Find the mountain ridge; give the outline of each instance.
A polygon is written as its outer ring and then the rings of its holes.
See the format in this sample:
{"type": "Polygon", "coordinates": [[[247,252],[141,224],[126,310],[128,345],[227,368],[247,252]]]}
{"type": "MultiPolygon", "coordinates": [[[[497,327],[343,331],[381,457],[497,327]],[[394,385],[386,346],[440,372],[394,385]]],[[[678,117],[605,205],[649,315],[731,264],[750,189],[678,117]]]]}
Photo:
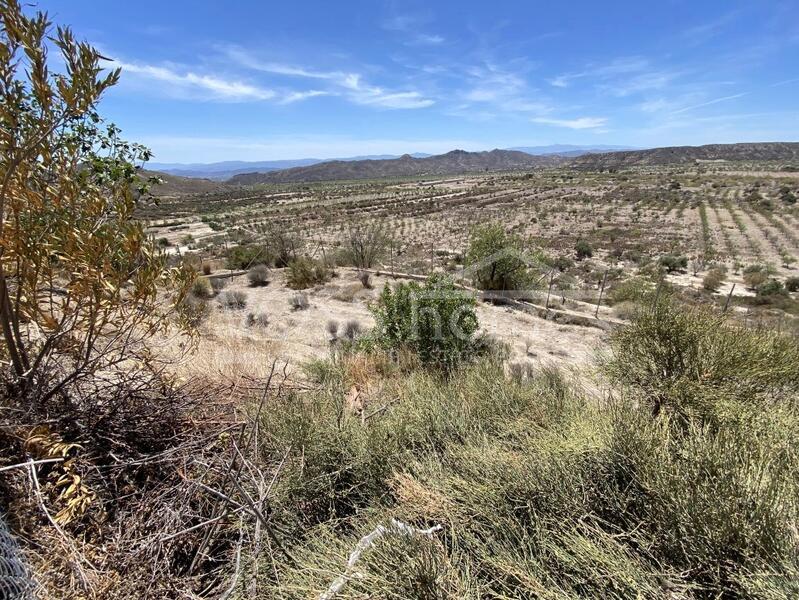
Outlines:
{"type": "Polygon", "coordinates": [[[228,180],[228,183],[238,185],[252,185],[260,183],[282,183],[356,179],[372,179],[392,177],[403,177],[423,175],[448,175],[460,173],[509,170],[547,166],[554,166],[565,161],[562,157],[552,156],[537,156],[518,151],[494,149],[490,151],[472,152],[456,149],[444,154],[417,158],[408,154],[392,159],[375,159],[356,161],[329,161],[309,166],[297,167],[265,173],[251,173],[237,175],[228,180]]]}

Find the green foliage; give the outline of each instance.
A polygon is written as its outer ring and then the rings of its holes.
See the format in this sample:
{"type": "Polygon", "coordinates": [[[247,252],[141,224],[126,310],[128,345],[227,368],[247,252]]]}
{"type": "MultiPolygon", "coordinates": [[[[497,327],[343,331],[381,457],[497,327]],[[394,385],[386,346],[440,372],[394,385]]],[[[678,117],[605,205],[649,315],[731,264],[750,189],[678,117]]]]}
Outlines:
{"type": "Polygon", "coordinates": [[[640,277],[633,277],[617,283],[609,290],[607,298],[608,302],[611,306],[621,303],[626,302],[640,303],[652,291],[652,284],[645,279],[640,277]]]}
{"type": "Polygon", "coordinates": [[[259,244],[246,244],[231,247],[227,253],[227,266],[231,269],[241,269],[245,270],[259,264],[268,265],[274,263],[274,257],[266,246],[259,244]]]}
{"type": "Polygon", "coordinates": [[[763,297],[778,295],[784,295],[786,292],[784,285],[781,281],[772,278],[757,286],[757,295],[763,297]]]}
{"type": "Polygon", "coordinates": [[[659,264],[666,269],[669,273],[686,270],[688,266],[688,258],[685,256],[664,255],[659,258],[659,264]]]}
{"type": "Polygon", "coordinates": [[[757,265],[750,265],[743,270],[743,281],[747,288],[751,290],[757,290],[762,285],[768,281],[770,276],[774,273],[773,269],[766,265],[755,264],[757,265]]]}
{"type": "Polygon", "coordinates": [[[407,349],[417,354],[423,363],[451,369],[474,354],[474,335],[478,328],[478,322],[474,309],[476,302],[472,295],[456,288],[451,280],[445,276],[431,275],[421,287],[415,282],[399,284],[393,291],[387,283],[377,302],[371,309],[377,323],[371,337],[383,349],[394,351],[407,349]]]}
{"type": "Polygon", "coordinates": [[[720,288],[726,277],[726,270],[719,267],[711,268],[704,277],[702,283],[704,289],[710,292],[716,292],[720,288]]]}
{"type": "Polygon", "coordinates": [[[286,275],[287,286],[296,290],[306,289],[329,281],[332,275],[331,271],[326,265],[319,261],[304,256],[293,260],[289,263],[286,275]]]}
{"type": "Polygon", "coordinates": [[[505,231],[501,224],[495,222],[475,227],[471,232],[468,250],[466,254],[466,263],[471,272],[475,285],[484,290],[526,290],[533,282],[534,274],[530,264],[537,258],[526,251],[526,244],[519,236],[505,231]]]}
{"type": "Polygon", "coordinates": [[[120,70],[102,71],[100,54],[88,44],[77,42],[69,28],[53,29],[45,14],[25,15],[17,1],[1,0],[0,5],[0,217],[0,322],[4,343],[0,351],[24,389],[35,387],[42,400],[100,370],[118,364],[144,340],[177,322],[188,325],[179,312],[194,277],[188,268],[168,269],[166,256],[144,229],[144,223],[133,216],[136,208],[149,202],[149,185],[156,181],[141,179],[137,168],[151,157],[148,148],[122,140],[118,127],[103,122],[97,109],[101,97],[119,80],[120,70]],[[56,61],[48,60],[51,51],[60,55],[56,61]]]}
{"type": "Polygon", "coordinates": [[[668,300],[658,303],[654,310],[641,311],[632,325],[616,332],[612,340],[612,356],[606,360],[607,370],[614,380],[639,392],[657,415],[664,410],[682,417],[700,416],[710,418],[729,409],[729,405],[755,406],[761,408],[790,400],[799,390],[799,346],[795,340],[772,332],[743,329],[727,323],[723,315],[698,309],[690,309],[668,300]]]}
{"type": "Polygon", "coordinates": [[[592,258],[594,250],[590,243],[585,240],[578,240],[575,246],[575,255],[578,260],[582,260],[586,258],[592,258]]]}
{"type": "Polygon", "coordinates": [[[197,298],[205,299],[212,298],[214,294],[214,291],[210,282],[207,277],[201,277],[196,278],[193,283],[191,289],[191,294],[197,298]]]}
{"type": "Polygon", "coordinates": [[[262,562],[260,576],[267,594],[296,599],[320,596],[345,566],[360,538],[396,517],[417,527],[442,526],[432,537],[387,534],[361,555],[357,577],[348,578],[340,596],[395,598],[594,598],[727,597],[788,598],[799,592],[793,524],[799,504],[798,418],[791,405],[777,405],[769,412],[738,407],[720,427],[653,416],[637,396],[602,408],[577,396],[560,373],[545,370],[524,381],[505,378],[500,362],[484,361],[459,371],[457,377],[441,378],[426,372],[412,372],[393,383],[373,402],[389,408],[366,421],[345,411],[341,398],[348,385],[345,361],[328,361],[313,367],[324,389],[289,399],[291,410],[272,412],[262,418],[263,448],[268,460],[279,460],[288,448],[303,448],[286,459],[270,496],[271,515],[290,546],[291,561],[277,557],[262,562]]]}

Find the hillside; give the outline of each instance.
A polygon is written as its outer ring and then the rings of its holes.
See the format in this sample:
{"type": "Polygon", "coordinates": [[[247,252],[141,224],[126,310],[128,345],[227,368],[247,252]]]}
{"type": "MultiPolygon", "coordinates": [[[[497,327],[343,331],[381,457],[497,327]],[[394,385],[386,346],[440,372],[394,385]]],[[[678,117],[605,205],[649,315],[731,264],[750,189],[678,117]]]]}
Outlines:
{"type": "Polygon", "coordinates": [[[231,178],[228,183],[240,185],[250,185],[262,183],[283,183],[311,181],[370,179],[427,175],[445,175],[472,172],[498,171],[553,166],[564,163],[563,158],[552,156],[533,156],[522,152],[496,149],[488,152],[468,152],[461,150],[454,150],[445,154],[420,158],[407,155],[394,159],[346,161],[331,161],[305,167],[299,167],[267,173],[251,173],[238,175],[231,178]]]}
{"type": "Polygon", "coordinates": [[[680,146],[631,151],[623,151],[595,154],[587,154],[573,159],[570,164],[577,168],[592,170],[594,169],[654,165],[679,164],[693,163],[697,161],[742,161],[799,160],[799,142],[766,142],[763,143],[713,144],[698,146],[680,146]]]}
{"type": "Polygon", "coordinates": [[[198,178],[178,176],[156,171],[144,170],[139,173],[143,177],[150,177],[155,176],[160,177],[163,183],[153,186],[152,192],[155,197],[180,196],[219,192],[225,190],[228,186],[221,182],[198,178]]]}

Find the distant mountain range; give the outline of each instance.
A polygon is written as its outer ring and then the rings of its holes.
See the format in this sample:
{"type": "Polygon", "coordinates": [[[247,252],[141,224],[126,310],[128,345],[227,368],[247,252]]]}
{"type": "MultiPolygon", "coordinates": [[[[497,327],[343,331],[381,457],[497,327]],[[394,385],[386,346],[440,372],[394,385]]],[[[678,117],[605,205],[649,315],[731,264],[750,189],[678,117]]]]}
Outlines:
{"type": "Polygon", "coordinates": [[[227,183],[239,185],[250,185],[264,183],[281,183],[357,179],[371,179],[428,175],[445,175],[461,173],[524,169],[546,166],[552,166],[564,162],[564,158],[557,155],[542,155],[536,156],[520,151],[494,149],[487,152],[468,152],[461,150],[454,150],[445,154],[418,158],[406,154],[398,158],[343,161],[330,161],[308,166],[297,167],[264,173],[252,173],[235,175],[227,183]]]}
{"type": "MultiPolygon", "coordinates": [[[[705,161],[799,161],[799,142],[766,142],[761,143],[715,144],[700,146],[684,146],[648,149],[598,152],[597,149],[608,147],[596,146],[590,151],[583,147],[557,146],[529,147],[526,151],[497,149],[486,152],[467,152],[459,149],[440,155],[405,155],[395,158],[383,156],[325,161],[308,162],[316,159],[304,159],[300,161],[273,161],[266,163],[229,162],[194,166],[218,168],[216,179],[176,176],[174,172],[190,172],[187,168],[164,172],[159,168],[166,183],[154,191],[159,195],[172,195],[206,193],[227,189],[231,186],[243,186],[267,183],[284,183],[449,175],[484,172],[520,170],[551,167],[568,167],[587,170],[597,170],[652,165],[689,164],[705,161]],[[235,174],[223,182],[220,177],[234,166],[238,169],[251,169],[253,164],[268,165],[269,172],[249,171],[235,174]],[[288,168],[279,168],[287,164],[295,164],[288,168]]],[[[165,165],[148,165],[148,170],[165,165]]]]}
{"type": "MultiPolygon", "coordinates": [[[[309,166],[325,162],[338,161],[346,162],[366,160],[388,160],[400,158],[399,155],[382,154],[384,155],[369,155],[330,159],[307,158],[265,161],[227,161],[211,163],[148,163],[148,169],[179,176],[188,177],[204,178],[219,181],[224,181],[236,175],[246,173],[263,173],[292,168],[309,166]]],[[[626,150],[635,150],[636,148],[625,146],[601,145],[588,146],[556,144],[544,146],[514,147],[506,149],[534,155],[557,155],[574,157],[583,155],[587,153],[626,150]]],[[[426,158],[433,155],[419,152],[408,154],[414,158],[426,158]]]]}
{"type": "MultiPolygon", "coordinates": [[[[258,172],[262,173],[297,167],[308,166],[332,160],[349,161],[385,159],[399,158],[399,155],[386,155],[370,155],[331,159],[308,158],[265,161],[227,161],[211,163],[148,163],[146,168],[159,172],[186,177],[204,178],[219,181],[224,181],[238,174],[258,172]]],[[[417,158],[431,156],[424,153],[415,153],[410,156],[417,158]]]]}
{"type": "Polygon", "coordinates": [[[611,152],[627,150],[639,150],[640,148],[626,146],[610,145],[591,145],[587,146],[579,145],[555,144],[554,145],[514,147],[507,149],[523,152],[534,155],[545,155],[556,154],[562,156],[570,156],[575,157],[590,153],[607,152],[611,152]]]}

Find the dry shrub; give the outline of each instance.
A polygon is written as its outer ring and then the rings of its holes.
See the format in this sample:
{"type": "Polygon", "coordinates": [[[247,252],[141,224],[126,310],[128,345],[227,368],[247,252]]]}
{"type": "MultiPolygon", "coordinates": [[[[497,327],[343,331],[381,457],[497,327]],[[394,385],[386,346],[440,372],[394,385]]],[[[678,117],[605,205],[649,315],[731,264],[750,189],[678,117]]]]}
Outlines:
{"type": "Polygon", "coordinates": [[[287,286],[292,289],[299,290],[305,289],[327,282],[331,278],[332,274],[328,266],[320,262],[307,257],[300,257],[290,262],[288,268],[286,276],[287,286]]]}
{"type": "Polygon", "coordinates": [[[638,303],[631,301],[624,301],[613,305],[613,313],[617,318],[625,320],[631,320],[636,315],[638,310],[640,310],[640,306],[638,303]]]}
{"type": "Polygon", "coordinates": [[[332,294],[332,298],[338,301],[352,303],[362,290],[361,284],[349,284],[347,285],[341,286],[332,294]]]}
{"type": "Polygon", "coordinates": [[[228,278],[220,277],[215,277],[210,279],[211,286],[213,290],[214,294],[218,294],[228,286],[229,280],[228,278]]]}
{"type": "Polygon", "coordinates": [[[217,296],[217,300],[222,308],[231,309],[243,309],[247,304],[247,295],[244,291],[238,290],[233,290],[231,291],[224,291],[217,296]]]}
{"type": "Polygon", "coordinates": [[[214,297],[214,291],[208,278],[204,277],[199,277],[194,280],[191,289],[191,294],[195,297],[201,299],[208,299],[214,297]]]}
{"type": "Polygon", "coordinates": [[[269,325],[270,321],[269,317],[266,313],[262,312],[257,314],[250,312],[247,316],[245,320],[245,325],[248,327],[254,327],[265,328],[269,325]]]}
{"type": "Polygon", "coordinates": [[[361,271],[358,275],[359,280],[364,289],[372,289],[373,287],[371,281],[371,274],[366,271],[361,271]]]}
{"type": "MultiPolygon", "coordinates": [[[[65,532],[59,535],[45,518],[22,470],[16,472],[3,491],[5,510],[14,522],[27,530],[28,552],[44,597],[160,598],[173,597],[223,584],[236,535],[227,525],[217,530],[215,538],[191,573],[190,566],[195,552],[203,546],[204,529],[188,532],[168,542],[162,539],[211,517],[219,503],[206,495],[191,480],[196,477],[215,487],[223,483],[203,465],[222,465],[230,460],[229,447],[207,441],[216,439],[225,428],[227,407],[217,403],[207,386],[200,391],[175,385],[162,373],[158,364],[143,361],[138,368],[128,364],[95,380],[83,380],[47,407],[37,406],[27,418],[49,423],[33,430],[22,421],[3,418],[0,437],[15,432],[5,439],[4,459],[13,463],[25,461],[27,456],[37,459],[64,456],[66,461],[35,467],[43,501],[65,532]]],[[[6,407],[16,405],[6,392],[2,401],[6,407]]]]}
{"type": "Polygon", "coordinates": [[[289,304],[292,309],[296,311],[301,310],[305,310],[310,307],[310,303],[307,294],[301,292],[293,295],[289,298],[289,304]]]}
{"type": "Polygon", "coordinates": [[[269,285],[269,269],[266,265],[260,264],[254,266],[248,271],[247,276],[251,286],[256,287],[269,285]]]}

